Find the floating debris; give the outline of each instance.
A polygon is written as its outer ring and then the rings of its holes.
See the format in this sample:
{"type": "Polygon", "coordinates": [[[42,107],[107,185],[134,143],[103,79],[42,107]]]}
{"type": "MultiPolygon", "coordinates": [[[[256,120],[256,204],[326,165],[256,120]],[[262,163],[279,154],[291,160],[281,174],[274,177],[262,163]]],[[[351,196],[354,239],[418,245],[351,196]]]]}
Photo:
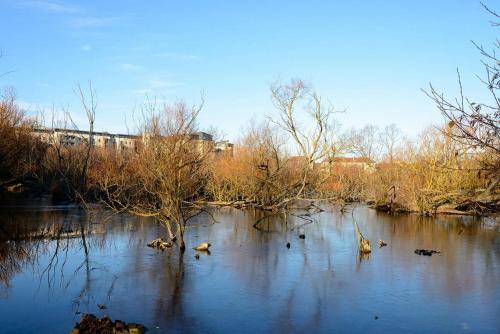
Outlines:
{"type": "Polygon", "coordinates": [[[382,247],[387,246],[387,244],[384,240],[380,239],[379,242],[379,247],[381,248],[382,247]]]}
{"type": "Polygon", "coordinates": [[[433,250],[420,249],[416,249],[414,252],[415,254],[423,256],[432,256],[432,254],[438,254],[442,252],[433,250]]]}
{"type": "Polygon", "coordinates": [[[195,247],[193,249],[197,251],[208,251],[210,246],[212,245],[209,243],[204,242],[202,243],[201,243],[195,247]]]}
{"type": "Polygon", "coordinates": [[[103,309],[107,309],[107,307],[103,304],[97,304],[97,307],[102,310],[103,309]]]}

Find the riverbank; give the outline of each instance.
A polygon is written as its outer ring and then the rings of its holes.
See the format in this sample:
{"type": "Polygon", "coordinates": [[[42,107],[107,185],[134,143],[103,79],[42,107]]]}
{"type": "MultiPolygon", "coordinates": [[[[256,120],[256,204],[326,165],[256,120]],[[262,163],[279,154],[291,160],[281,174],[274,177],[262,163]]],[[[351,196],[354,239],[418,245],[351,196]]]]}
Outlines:
{"type": "MultiPolygon", "coordinates": [[[[451,215],[475,216],[479,217],[498,216],[500,213],[500,194],[494,194],[487,196],[479,196],[473,197],[460,194],[451,194],[447,195],[436,196],[428,200],[430,204],[428,210],[422,210],[415,206],[409,206],[396,201],[392,202],[376,203],[373,201],[346,201],[338,198],[297,200],[289,206],[291,210],[299,208],[306,209],[317,210],[316,204],[321,203],[327,203],[338,205],[341,211],[347,205],[353,203],[361,203],[379,212],[415,214],[424,216],[451,215]]],[[[85,203],[85,205],[65,200],[64,201],[54,200],[50,193],[41,194],[27,191],[0,191],[0,207],[13,206],[25,206],[28,204],[35,207],[39,205],[60,207],[65,208],[74,206],[78,207],[95,209],[102,206],[98,203],[85,203]]],[[[227,207],[244,210],[247,209],[254,209],[259,211],[270,212],[277,210],[273,207],[259,205],[250,201],[238,200],[236,201],[197,201],[196,204],[211,207],[227,207]]]]}
{"type": "Polygon", "coordinates": [[[372,202],[368,204],[375,210],[383,212],[408,213],[416,213],[427,216],[434,215],[456,215],[479,216],[492,216],[500,214],[500,194],[496,194],[475,196],[469,196],[461,194],[447,194],[428,198],[425,209],[400,203],[396,201],[392,202],[376,203],[372,202]]]}

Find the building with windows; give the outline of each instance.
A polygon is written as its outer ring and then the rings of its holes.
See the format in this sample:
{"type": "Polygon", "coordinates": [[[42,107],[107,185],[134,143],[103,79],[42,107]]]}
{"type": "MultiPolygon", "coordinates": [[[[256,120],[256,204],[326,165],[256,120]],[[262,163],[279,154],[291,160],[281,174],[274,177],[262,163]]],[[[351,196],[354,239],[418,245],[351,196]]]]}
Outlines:
{"type": "MultiPolygon", "coordinates": [[[[93,147],[108,149],[115,149],[119,151],[137,151],[140,145],[144,144],[147,145],[149,137],[148,135],[143,135],[113,134],[106,132],[93,132],[90,140],[89,131],[56,128],[52,129],[42,128],[36,128],[32,130],[32,135],[39,138],[43,142],[54,145],[55,143],[67,146],[75,146],[87,143],[91,140],[93,147]]],[[[224,151],[230,151],[232,156],[233,145],[227,141],[214,143],[212,135],[204,132],[197,132],[190,135],[190,139],[196,148],[201,151],[210,150],[215,150],[215,152],[224,151]]]]}
{"type": "Polygon", "coordinates": [[[234,152],[234,144],[233,144],[226,140],[222,141],[220,141],[215,143],[215,153],[218,154],[226,154],[232,157],[234,152]]]}
{"type": "Polygon", "coordinates": [[[121,151],[126,150],[136,150],[139,141],[142,140],[140,136],[121,134],[111,134],[107,132],[92,132],[92,136],[91,140],[89,131],[56,128],[52,129],[40,128],[36,128],[32,130],[32,134],[37,137],[43,142],[50,144],[61,144],[67,146],[77,146],[91,141],[93,146],[101,148],[113,148],[121,151]]]}

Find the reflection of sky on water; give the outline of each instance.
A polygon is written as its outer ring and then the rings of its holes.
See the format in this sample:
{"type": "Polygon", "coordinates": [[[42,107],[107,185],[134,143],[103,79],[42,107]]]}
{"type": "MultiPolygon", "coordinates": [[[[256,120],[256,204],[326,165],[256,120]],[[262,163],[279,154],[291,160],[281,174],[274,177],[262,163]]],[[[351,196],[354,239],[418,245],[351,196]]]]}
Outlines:
{"type": "Polygon", "coordinates": [[[187,232],[187,250],[183,258],[174,250],[159,252],[145,246],[148,241],[165,232],[151,221],[123,215],[113,217],[102,223],[107,214],[93,212],[90,217],[76,209],[15,212],[8,211],[0,216],[3,228],[0,240],[0,332],[67,332],[79,317],[75,312],[89,312],[144,324],[153,332],[174,331],[201,332],[325,332],[333,331],[402,332],[454,332],[466,330],[477,332],[496,332],[500,326],[497,315],[500,308],[500,243],[498,226],[462,217],[425,218],[405,215],[391,217],[360,207],[355,210],[355,217],[365,237],[371,240],[373,250],[368,259],[359,259],[351,216],[325,212],[315,216],[317,221],[309,224],[304,220],[290,215],[286,226],[280,218],[262,221],[259,232],[251,226],[257,217],[252,213],[228,209],[216,211],[217,224],[201,217],[187,232]],[[34,225],[50,234],[59,231],[92,231],[85,239],[88,257],[81,238],[23,241],[22,235],[34,235],[34,225]],[[210,255],[202,254],[197,261],[190,247],[206,240],[213,244],[210,255]],[[415,248],[437,249],[444,253],[428,257],[414,255],[415,248]],[[298,226],[304,224],[305,240],[298,239],[298,226]],[[377,245],[379,239],[384,239],[389,245],[380,249],[377,245]],[[96,304],[106,304],[107,310],[99,310],[96,304]]]}

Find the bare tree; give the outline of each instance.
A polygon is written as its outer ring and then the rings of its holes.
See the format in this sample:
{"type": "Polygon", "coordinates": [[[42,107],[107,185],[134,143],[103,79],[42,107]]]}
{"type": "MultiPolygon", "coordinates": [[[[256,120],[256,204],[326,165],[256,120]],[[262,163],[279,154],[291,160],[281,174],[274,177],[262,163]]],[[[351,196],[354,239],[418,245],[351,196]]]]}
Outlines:
{"type": "Polygon", "coordinates": [[[94,125],[98,101],[96,93],[89,80],[87,93],[78,83],[76,91],[86,115],[89,128],[86,132],[86,136],[75,138],[71,131],[78,130],[78,126],[73,120],[69,112],[63,109],[63,114],[62,119],[57,119],[56,111],[53,108],[51,126],[52,134],[50,137],[51,151],[45,160],[45,168],[50,171],[55,170],[57,181],[63,187],[61,196],[63,196],[67,199],[85,201],[89,171],[92,161],[92,157],[95,145],[94,140],[94,125]]]}
{"type": "Polygon", "coordinates": [[[298,158],[301,164],[302,172],[301,180],[297,187],[289,192],[289,196],[275,206],[279,207],[286,205],[291,199],[300,199],[303,195],[306,188],[310,180],[311,173],[316,162],[319,162],[333,153],[332,149],[336,145],[330,141],[334,137],[330,135],[334,128],[333,116],[335,109],[329,103],[325,103],[320,96],[301,80],[292,80],[288,83],[275,83],[271,88],[271,95],[273,104],[278,112],[277,118],[271,118],[271,121],[284,131],[293,141],[299,154],[298,158]],[[304,118],[311,122],[309,127],[303,125],[304,118]]]}
{"type": "Polygon", "coordinates": [[[87,183],[89,166],[91,162],[91,157],[92,149],[94,145],[94,126],[95,120],[98,101],[97,95],[95,91],[92,86],[92,82],[90,80],[88,83],[88,91],[86,95],[80,84],[77,85],[77,91],[82,105],[85,111],[89,127],[88,134],[88,140],[86,143],[86,149],[85,154],[83,157],[83,164],[81,170],[81,180],[80,189],[85,189],[87,183]]]}
{"type": "Polygon", "coordinates": [[[367,158],[371,160],[376,160],[378,156],[380,151],[379,138],[379,130],[377,126],[371,125],[367,125],[360,129],[351,129],[348,133],[344,135],[344,141],[346,142],[350,152],[358,156],[363,158],[367,158]]]}
{"type": "Polygon", "coordinates": [[[167,230],[170,239],[175,242],[179,238],[181,251],[185,250],[184,232],[188,222],[195,217],[206,210],[196,202],[202,196],[208,173],[206,162],[207,158],[213,150],[212,142],[199,137],[206,135],[198,132],[197,118],[204,104],[189,106],[183,102],[178,102],[173,105],[164,105],[160,108],[154,100],[143,107],[144,124],[142,126],[142,133],[144,144],[141,150],[128,160],[122,160],[121,165],[118,170],[110,171],[103,170],[103,176],[99,180],[100,186],[104,193],[103,201],[110,207],[118,211],[127,211],[137,215],[155,217],[167,230]]]}
{"type": "MultiPolygon", "coordinates": [[[[491,102],[479,102],[465,96],[460,74],[457,69],[459,89],[459,98],[450,99],[446,97],[430,83],[429,90],[424,90],[425,94],[432,99],[448,123],[448,127],[445,131],[446,135],[453,140],[468,147],[466,154],[478,155],[481,159],[482,170],[486,172],[491,178],[491,183],[487,190],[487,194],[500,183],[500,99],[499,95],[500,87],[500,59],[497,53],[500,49],[500,41],[496,39],[492,50],[488,50],[481,45],[473,42],[482,57],[481,61],[485,70],[485,77],[479,78],[491,97],[491,102]]],[[[493,16],[492,26],[496,27],[500,26],[500,15],[482,4],[484,8],[493,16]]]]}
{"type": "Polygon", "coordinates": [[[379,134],[380,142],[382,146],[384,153],[386,159],[392,164],[396,158],[397,154],[398,146],[402,138],[402,134],[399,128],[394,124],[392,124],[385,127],[379,134]]]}

